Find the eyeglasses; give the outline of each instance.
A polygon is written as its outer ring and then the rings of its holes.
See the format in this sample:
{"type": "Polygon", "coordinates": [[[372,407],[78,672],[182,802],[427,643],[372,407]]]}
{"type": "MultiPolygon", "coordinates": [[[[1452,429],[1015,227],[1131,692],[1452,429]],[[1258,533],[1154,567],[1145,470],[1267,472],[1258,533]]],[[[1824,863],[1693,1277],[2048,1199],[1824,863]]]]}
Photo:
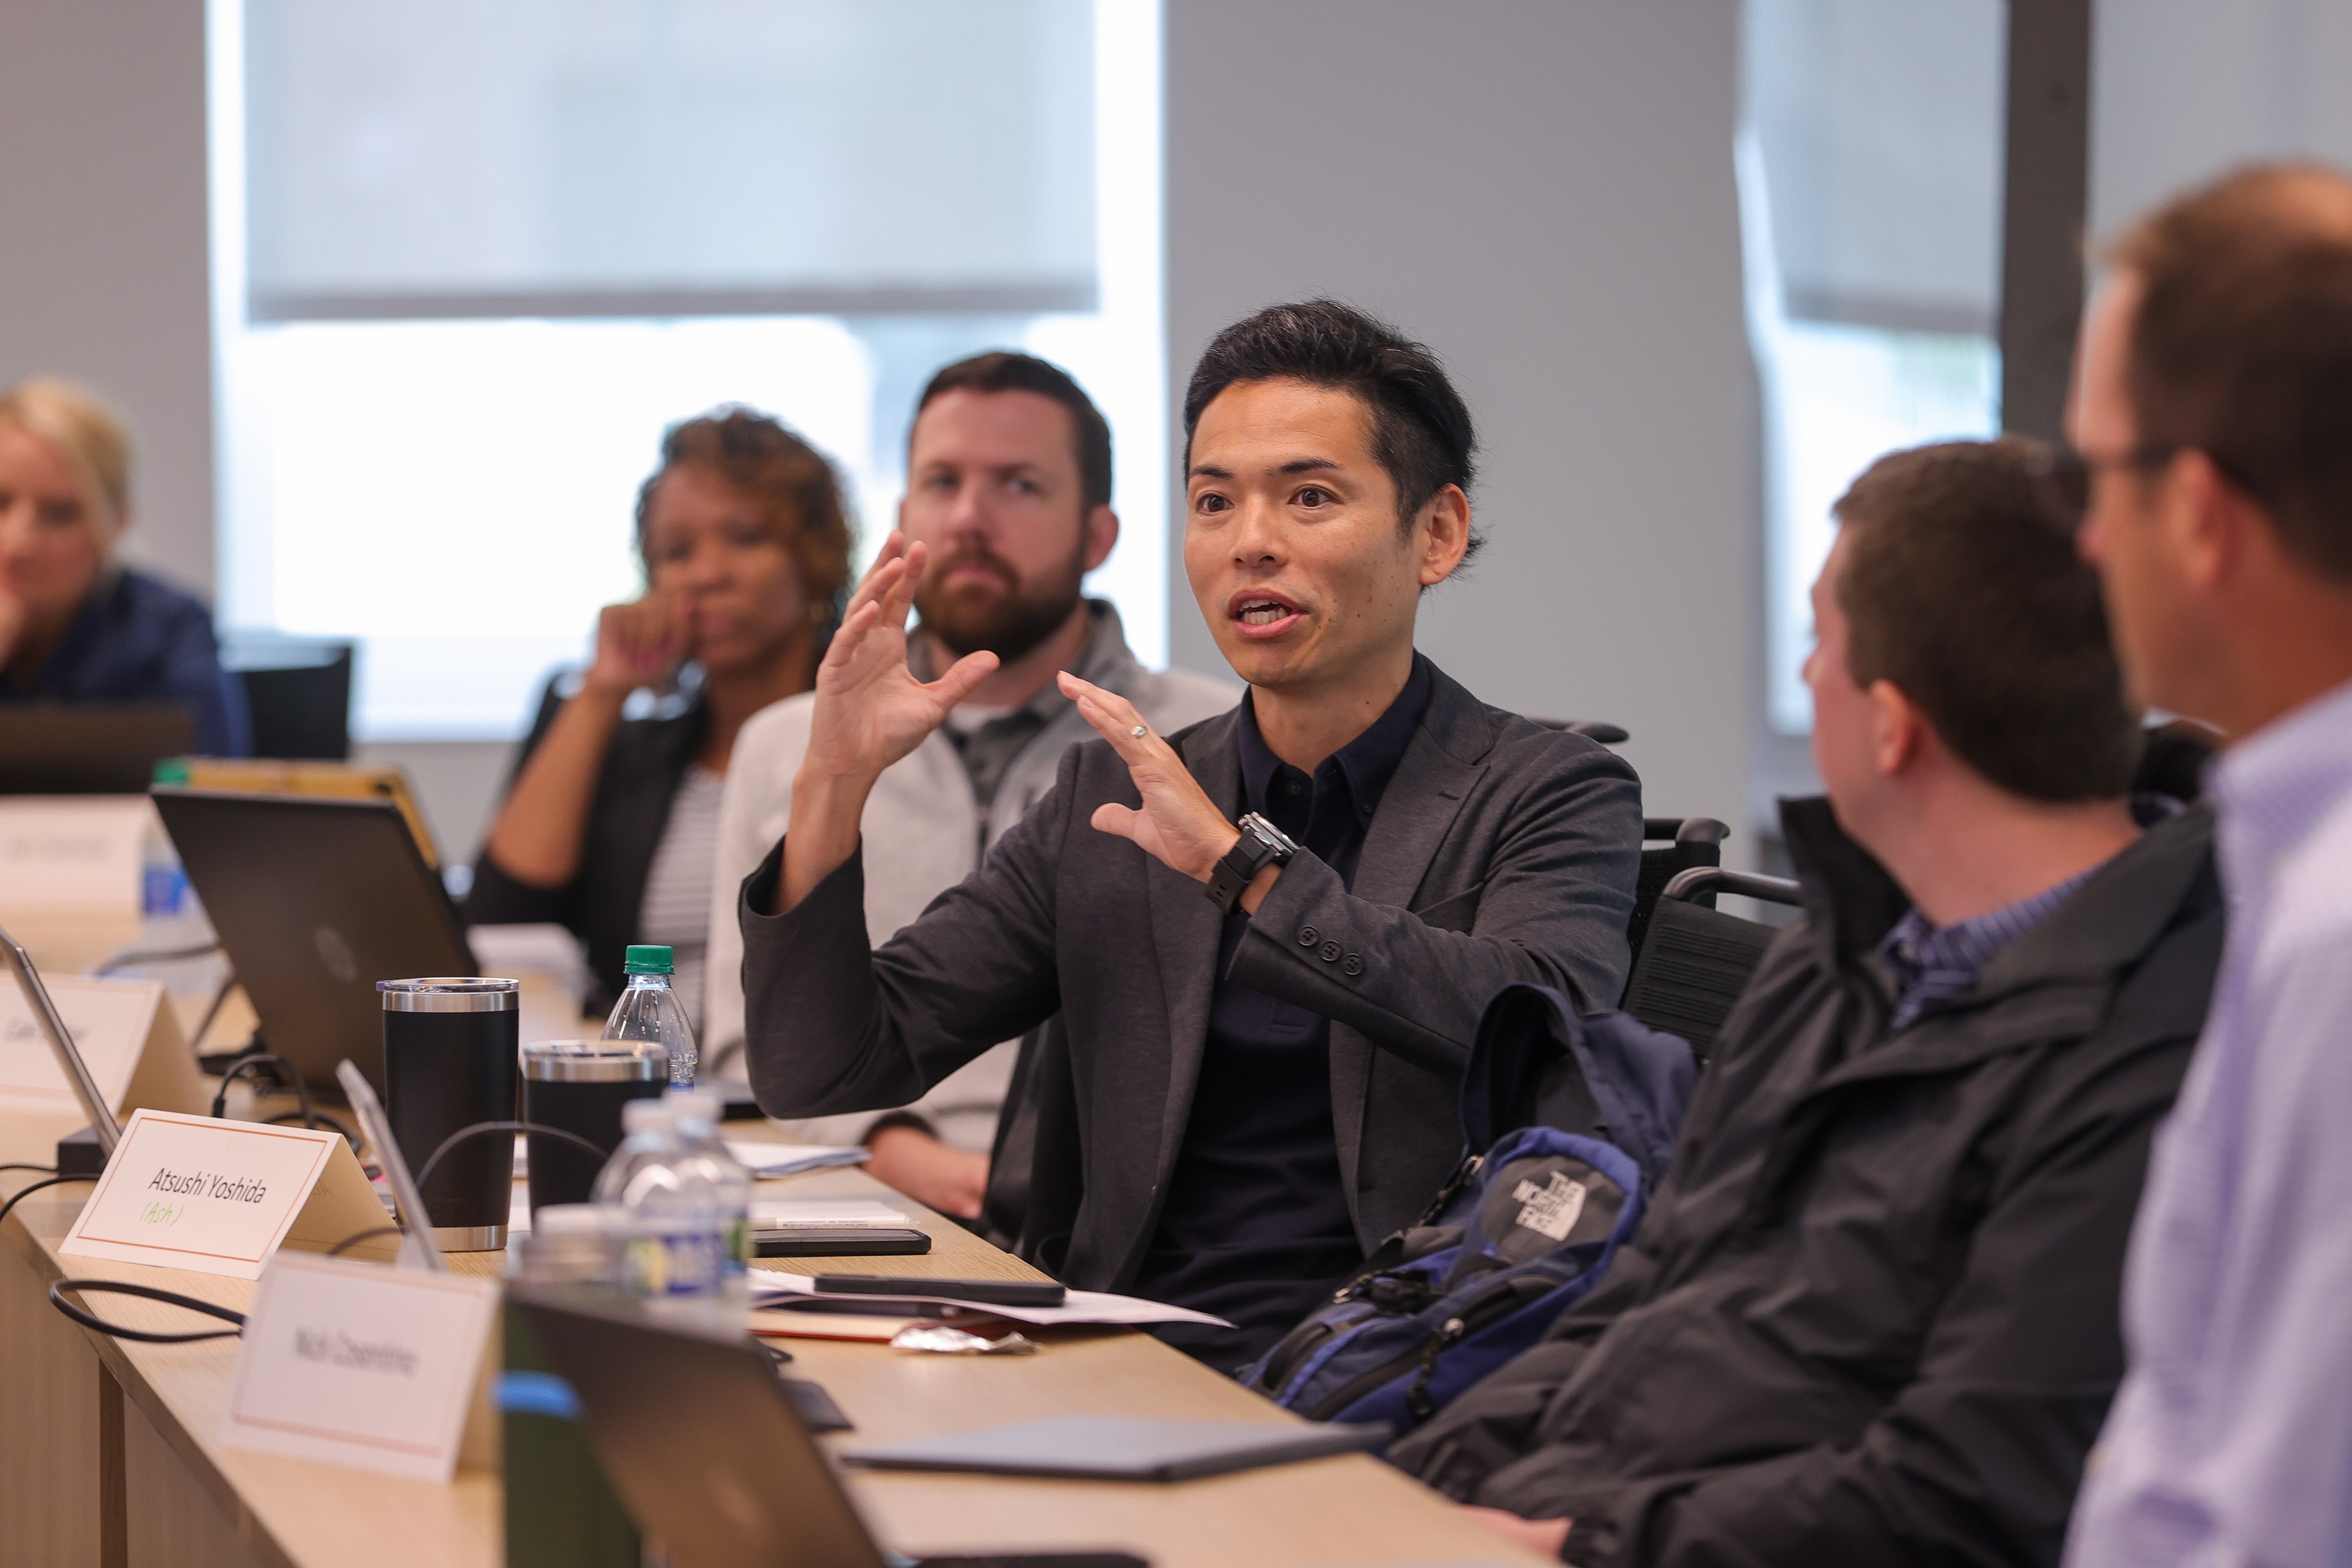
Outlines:
{"type": "Polygon", "coordinates": [[[2163,467],[2188,444],[2175,441],[2145,444],[2115,456],[2093,456],[2063,445],[2045,447],[2035,457],[2033,476],[2038,500],[2053,522],[2071,534],[2081,531],[2089,508],[2093,477],[2102,471],[2147,472],[2163,467]]]}

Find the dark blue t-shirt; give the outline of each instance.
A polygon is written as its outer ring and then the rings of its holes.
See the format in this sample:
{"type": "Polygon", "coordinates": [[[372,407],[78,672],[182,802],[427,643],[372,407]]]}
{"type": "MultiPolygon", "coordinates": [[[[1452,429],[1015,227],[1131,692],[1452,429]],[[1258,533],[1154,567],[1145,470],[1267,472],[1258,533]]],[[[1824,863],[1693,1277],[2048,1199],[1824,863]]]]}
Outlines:
{"type": "MultiPolygon", "coordinates": [[[[1315,1306],[1363,1258],[1342,1181],[1333,1127],[1328,1018],[1225,979],[1250,918],[1237,908],[1225,922],[1202,1061],[1166,1202],[1135,1289],[1139,1294],[1227,1318],[1234,1330],[1174,1324],[1157,1331],[1163,1340],[1225,1371],[1252,1360],[1315,1306]]],[[[1381,720],[1307,774],[1278,759],[1264,743],[1246,698],[1237,721],[1237,745],[1247,808],[1264,816],[1350,884],[1377,805],[1427,709],[1433,683],[1427,661],[1416,656],[1407,685],[1381,720]]]]}
{"type": "Polygon", "coordinates": [[[250,723],[242,686],[220,666],[211,616],[198,601],[145,574],[121,569],[103,575],[77,612],[57,648],[42,667],[21,684],[15,674],[0,668],[0,702],[84,704],[163,702],[186,706],[194,720],[198,754],[232,757],[247,755],[252,747],[250,723]]]}

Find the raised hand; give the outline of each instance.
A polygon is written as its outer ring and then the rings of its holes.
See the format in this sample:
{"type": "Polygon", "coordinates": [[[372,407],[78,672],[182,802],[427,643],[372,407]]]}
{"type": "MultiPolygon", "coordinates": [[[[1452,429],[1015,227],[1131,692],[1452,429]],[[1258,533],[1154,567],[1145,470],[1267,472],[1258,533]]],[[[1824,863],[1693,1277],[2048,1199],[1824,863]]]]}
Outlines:
{"type": "Polygon", "coordinates": [[[787,911],[856,851],[865,801],[883,770],[912,752],[998,665],[995,654],[982,650],[966,656],[934,681],[919,682],[908,667],[905,625],[929,551],[894,531],[856,593],[817,671],[809,743],[794,782],[782,866],[772,913],[787,911]]]}
{"type": "Polygon", "coordinates": [[[870,780],[915,749],[997,666],[996,655],[982,650],[966,656],[935,680],[919,682],[908,668],[906,626],[914,592],[929,555],[926,544],[908,545],[901,533],[893,531],[853,598],[816,673],[811,736],[803,767],[838,780],[870,780]]]}
{"type": "MultiPolygon", "coordinates": [[[[1089,823],[1097,830],[1128,838],[1172,868],[1206,884],[1218,861],[1232,849],[1241,835],[1195,780],[1174,748],[1149,726],[1130,701],[1065,671],[1059,678],[1061,689],[1126,763],[1141,797],[1141,809],[1107,803],[1095,809],[1089,823]]],[[[1244,907],[1255,909],[1254,899],[1244,899],[1244,907]]]]}

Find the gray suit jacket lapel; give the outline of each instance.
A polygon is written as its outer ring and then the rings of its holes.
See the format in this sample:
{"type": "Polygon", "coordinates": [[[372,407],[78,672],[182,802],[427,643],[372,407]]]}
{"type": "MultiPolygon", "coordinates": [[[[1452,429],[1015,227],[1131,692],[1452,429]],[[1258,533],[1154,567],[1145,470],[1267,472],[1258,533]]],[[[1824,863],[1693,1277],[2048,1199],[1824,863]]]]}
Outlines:
{"type": "MultiPolygon", "coordinates": [[[[1368,830],[1350,892],[1372,904],[1408,908],[1486,761],[1492,743],[1483,710],[1465,689],[1438,671],[1428,710],[1386,788],[1368,830]]],[[[1335,1026],[1331,1032],[1330,1069],[1334,1133],[1345,1189],[1353,1211],[1359,1186],[1359,1165],[1375,1047],[1356,1030],[1335,1026]]]]}
{"type": "MultiPolygon", "coordinates": [[[[1162,1122],[1154,1190],[1155,1209],[1171,1176],[1187,1122],[1203,1055],[1222,932],[1222,918],[1198,882],[1152,859],[1147,870],[1150,908],[1161,984],[1169,1012],[1169,1085],[1162,1122]]],[[[1188,767],[1230,820],[1241,816],[1242,787],[1232,713],[1209,721],[1188,738],[1183,751],[1188,767]]]]}

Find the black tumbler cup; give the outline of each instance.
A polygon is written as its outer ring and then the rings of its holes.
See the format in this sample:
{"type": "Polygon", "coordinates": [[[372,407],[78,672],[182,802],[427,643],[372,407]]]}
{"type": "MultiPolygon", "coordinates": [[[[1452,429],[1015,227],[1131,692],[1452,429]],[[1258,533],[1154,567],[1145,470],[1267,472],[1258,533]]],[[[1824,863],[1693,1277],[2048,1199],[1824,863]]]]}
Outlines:
{"type": "MultiPolygon", "coordinates": [[[[423,1178],[425,1165],[448,1135],[478,1122],[515,1120],[517,1100],[520,998],[517,980],[478,977],[431,977],[378,982],[383,999],[385,1109],[394,1139],[414,1176],[423,1178]]],[[[446,1252],[503,1249],[512,1198],[513,1140],[511,1133],[482,1133],[449,1150],[420,1189],[439,1247],[446,1252]]]]}
{"type": "MultiPolygon", "coordinates": [[[[531,1042],[521,1053],[525,1121],[577,1133],[611,1156],[622,1140],[623,1106],[629,1100],[661,1096],[668,1078],[668,1058],[660,1042],[614,1040],[531,1042]]],[[[528,1184],[530,1211],[535,1216],[542,1205],[586,1203],[604,1162],[562,1141],[545,1136],[529,1139],[528,1184]]]]}

